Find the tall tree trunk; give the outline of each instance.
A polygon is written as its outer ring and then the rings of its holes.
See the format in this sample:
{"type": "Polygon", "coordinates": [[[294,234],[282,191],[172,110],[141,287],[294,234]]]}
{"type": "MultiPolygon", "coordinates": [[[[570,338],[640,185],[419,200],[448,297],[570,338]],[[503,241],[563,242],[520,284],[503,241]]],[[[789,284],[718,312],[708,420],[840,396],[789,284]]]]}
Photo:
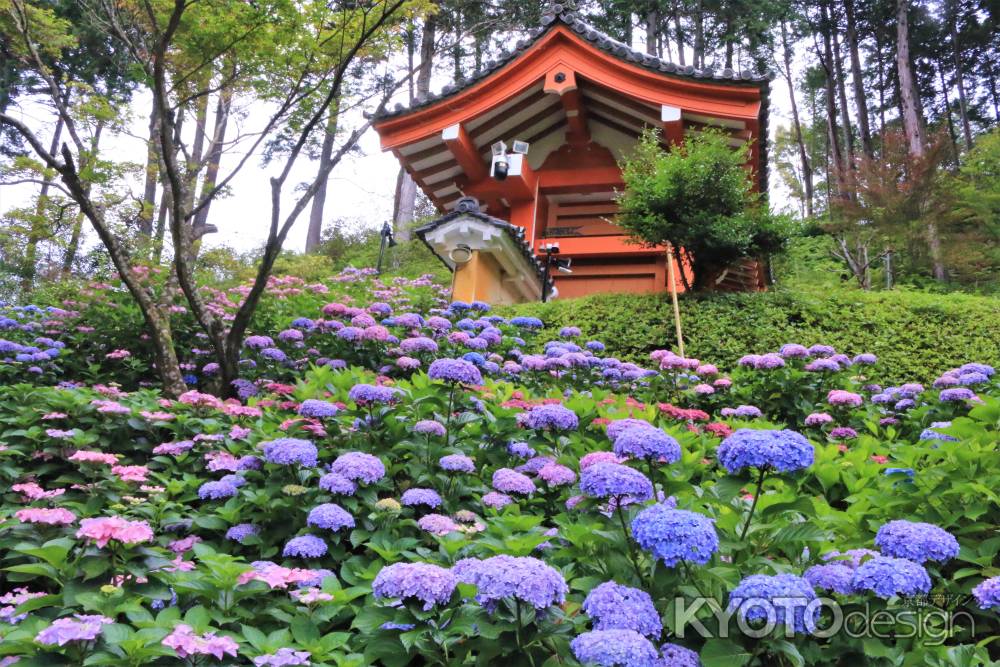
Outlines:
{"type": "Polygon", "coordinates": [[[939,63],[937,68],[942,91],[944,107],[943,111],[946,118],[953,157],[957,158],[959,152],[958,148],[956,130],[953,120],[946,82],[944,74],[944,69],[939,63]]]}
{"type": "Polygon", "coordinates": [[[696,68],[704,68],[704,53],[705,49],[704,30],[704,11],[703,0],[698,0],[694,16],[695,30],[695,34],[693,54],[693,66],[696,68]]]}
{"type": "Polygon", "coordinates": [[[812,170],[805,144],[796,99],[791,58],[791,53],[788,39],[786,23],[783,19],[780,24],[784,66],[784,74],[788,86],[793,120],[793,128],[801,162],[806,216],[813,217],[813,187],[812,170]]]}
{"type": "MultiPolygon", "coordinates": [[[[33,289],[37,271],[37,248],[38,244],[50,230],[45,223],[45,210],[52,181],[52,177],[46,176],[43,180],[39,193],[34,213],[30,224],[28,237],[24,249],[20,285],[20,292],[22,299],[26,301],[33,289]]],[[[64,126],[63,116],[59,114],[53,134],[49,154],[57,155],[64,126]]]]}
{"type": "MultiPolygon", "coordinates": [[[[161,262],[167,219],[173,209],[173,196],[169,179],[163,178],[161,201],[158,212],[153,241],[153,263],[158,266],[161,262]]],[[[177,112],[174,128],[173,145],[179,146],[185,116],[181,108],[177,112]]],[[[160,174],[164,173],[163,157],[161,153],[160,174]]],[[[159,150],[162,151],[162,143],[159,150]]]]}
{"type": "Polygon", "coordinates": [[[456,7],[455,14],[454,37],[454,42],[452,46],[453,77],[456,84],[463,79],[463,49],[462,45],[463,23],[461,4],[456,7]]]}
{"type": "MultiPolygon", "coordinates": [[[[184,206],[185,210],[190,210],[193,206],[195,200],[197,177],[202,167],[202,161],[207,132],[207,124],[209,95],[205,94],[199,97],[195,102],[195,132],[189,159],[187,165],[187,179],[184,206]]],[[[201,87],[203,89],[208,87],[208,81],[204,81],[201,87]]]]}
{"type": "MultiPolygon", "coordinates": [[[[68,276],[71,272],[79,250],[82,233],[82,229],[85,218],[82,208],[76,218],[71,232],[71,236],[62,260],[61,271],[64,276],[68,276]]],[[[99,147],[102,133],[105,126],[105,120],[100,120],[97,124],[91,142],[91,154],[96,155],[99,147]]],[[[84,189],[85,196],[89,197],[91,189],[89,184],[85,184],[84,189]]]]}
{"type": "Polygon", "coordinates": [[[849,112],[846,90],[846,79],[840,45],[839,36],[836,26],[836,18],[831,6],[830,19],[830,27],[834,58],[834,70],[836,77],[837,94],[841,113],[842,128],[844,133],[844,143],[847,159],[847,166],[849,170],[853,171],[855,164],[855,155],[853,129],[849,112]]]}
{"type": "Polygon", "coordinates": [[[148,239],[152,236],[157,187],[159,172],[159,144],[156,140],[156,133],[159,122],[158,113],[158,106],[154,103],[149,119],[149,138],[147,142],[147,150],[143,198],[138,218],[138,228],[140,235],[148,239]]]}
{"type": "MultiPolygon", "coordinates": [[[[908,0],[897,0],[897,68],[902,108],[902,118],[904,131],[907,139],[911,156],[918,159],[925,155],[926,137],[921,106],[911,62],[908,23],[908,0]]],[[[934,279],[943,281],[947,278],[942,258],[940,235],[935,222],[931,220],[927,222],[926,235],[934,279]]]]}
{"type": "MultiPolygon", "coordinates": [[[[311,205],[305,249],[307,253],[313,252],[320,246],[324,211],[329,179],[329,175],[319,185],[311,205]]],[[[336,106],[332,103],[328,117],[319,160],[320,169],[326,168],[332,157],[339,116],[336,106]]]]}
{"type": "MultiPolygon", "coordinates": [[[[410,227],[414,218],[417,193],[417,185],[408,172],[400,166],[397,178],[397,185],[393,216],[394,235],[400,240],[409,240],[411,235],[410,227]]],[[[437,26],[437,16],[432,13],[425,18],[421,33],[419,66],[416,77],[416,98],[425,98],[429,93],[434,57],[437,26]]],[[[411,103],[415,100],[412,96],[411,103]]]]}
{"type": "Polygon", "coordinates": [[[733,69],[734,44],[733,39],[733,30],[731,18],[727,17],[725,24],[724,34],[723,38],[725,42],[724,51],[724,67],[727,69],[733,69]]]}
{"type": "Polygon", "coordinates": [[[863,152],[870,160],[874,155],[874,151],[869,120],[869,115],[864,88],[864,83],[859,53],[859,46],[854,9],[854,0],[844,0],[844,5],[846,17],[846,38],[850,56],[853,88],[863,152]]]}
{"type": "Polygon", "coordinates": [[[659,41],[660,23],[660,14],[654,3],[647,13],[645,21],[646,33],[645,37],[646,41],[645,50],[647,54],[658,56],[660,52],[658,45],[659,41]]]}
{"type": "Polygon", "coordinates": [[[681,21],[680,14],[677,8],[677,2],[674,5],[673,15],[675,36],[675,41],[677,45],[677,60],[679,65],[685,66],[685,62],[684,45],[685,41],[681,21]]]}
{"type": "Polygon", "coordinates": [[[962,125],[963,136],[967,150],[971,150],[973,145],[971,129],[969,120],[967,102],[962,63],[960,55],[957,0],[949,0],[949,5],[952,51],[954,71],[959,98],[959,108],[962,125]]]}
{"type": "Polygon", "coordinates": [[[880,33],[877,29],[875,32],[876,46],[876,57],[879,82],[878,86],[879,92],[879,136],[881,137],[885,131],[886,123],[885,111],[886,109],[886,103],[885,99],[886,87],[885,67],[883,59],[883,47],[879,37],[880,33]]]}
{"type": "MultiPolygon", "coordinates": [[[[215,120],[215,126],[206,160],[205,172],[200,192],[203,197],[215,187],[220,167],[230,114],[233,92],[232,87],[226,87],[221,90],[218,97],[214,116],[215,120]]],[[[207,222],[211,203],[210,199],[195,215],[193,223],[193,238],[197,241],[210,230],[207,222]]]]}
{"type": "Polygon", "coordinates": [[[847,167],[845,157],[841,146],[837,118],[837,97],[836,74],[832,42],[832,26],[829,20],[829,15],[826,1],[821,5],[823,21],[822,29],[823,49],[820,61],[825,77],[825,96],[827,123],[827,130],[829,145],[829,155],[837,185],[834,195],[840,198],[847,198],[849,194],[846,171],[847,167]]]}

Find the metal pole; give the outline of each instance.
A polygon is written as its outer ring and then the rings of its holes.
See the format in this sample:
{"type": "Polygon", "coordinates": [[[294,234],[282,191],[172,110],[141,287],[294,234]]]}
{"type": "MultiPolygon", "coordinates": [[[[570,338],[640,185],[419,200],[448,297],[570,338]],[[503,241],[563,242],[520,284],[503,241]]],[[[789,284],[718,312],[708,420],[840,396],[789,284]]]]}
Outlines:
{"type": "Polygon", "coordinates": [[[668,278],[672,301],[674,315],[676,335],[678,343],[679,353],[681,357],[685,356],[681,322],[674,267],[674,258],[672,246],[668,245],[667,250],[668,278]]]}

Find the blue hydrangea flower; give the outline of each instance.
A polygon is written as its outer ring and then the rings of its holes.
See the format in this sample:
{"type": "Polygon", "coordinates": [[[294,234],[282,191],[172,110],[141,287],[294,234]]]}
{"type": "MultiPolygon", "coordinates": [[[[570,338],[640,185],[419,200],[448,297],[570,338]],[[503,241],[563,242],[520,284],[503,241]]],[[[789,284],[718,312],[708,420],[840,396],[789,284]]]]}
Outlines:
{"type": "Polygon", "coordinates": [[[959,552],[959,544],[955,537],[948,532],[932,524],[920,522],[912,522],[905,520],[893,520],[880,527],[875,538],[875,543],[884,555],[911,560],[917,563],[923,563],[929,560],[943,563],[957,556],[959,552]]]}
{"type": "Polygon", "coordinates": [[[340,411],[338,407],[332,403],[326,401],[314,399],[306,399],[299,407],[298,414],[305,417],[315,418],[319,419],[333,417],[340,411]]]}
{"type": "Polygon", "coordinates": [[[820,565],[815,565],[807,569],[803,576],[808,581],[816,588],[828,590],[839,594],[848,595],[854,592],[853,582],[854,569],[844,564],[838,562],[820,565]]]}
{"type": "Polygon", "coordinates": [[[494,489],[506,494],[510,494],[531,495],[535,490],[535,486],[533,481],[525,475],[509,468],[501,468],[494,472],[492,478],[492,485],[494,489]]]}
{"type": "Polygon", "coordinates": [[[664,661],[661,667],[701,667],[701,662],[698,653],[692,650],[676,644],[666,643],[661,647],[661,651],[664,661]]]}
{"type": "Polygon", "coordinates": [[[626,430],[637,427],[657,428],[645,420],[633,418],[626,418],[610,422],[606,427],[606,433],[609,439],[613,442],[626,430]]]}
{"type": "Polygon", "coordinates": [[[372,586],[373,595],[380,599],[415,599],[423,603],[423,611],[429,611],[436,604],[446,604],[450,599],[459,580],[450,570],[428,563],[396,563],[382,568],[374,580],[372,586]]]}
{"type": "Polygon", "coordinates": [[[448,359],[444,358],[435,360],[428,369],[428,376],[432,379],[461,384],[482,385],[482,376],[476,365],[464,359],[448,359]]]}
{"type": "Polygon", "coordinates": [[[294,438],[280,438],[275,440],[262,443],[261,447],[266,461],[273,464],[286,465],[296,464],[307,467],[315,467],[317,463],[318,451],[315,445],[306,440],[294,438]]]}
{"type": "Polygon", "coordinates": [[[505,598],[514,598],[530,604],[538,611],[564,602],[568,587],[560,572],[536,558],[501,555],[481,560],[469,558],[458,561],[451,570],[460,582],[477,586],[476,601],[489,611],[493,611],[499,601],[505,598]]]}
{"type": "Polygon", "coordinates": [[[577,415],[571,410],[561,405],[555,404],[546,404],[532,407],[527,413],[519,415],[525,427],[536,430],[557,430],[564,431],[577,429],[579,422],[577,415]]]}
{"type": "Polygon", "coordinates": [[[644,549],[650,552],[668,567],[674,567],[682,560],[701,565],[707,563],[719,547],[719,540],[712,519],[692,511],[674,509],[664,504],[656,504],[641,511],[632,521],[632,531],[635,541],[644,549]]]}
{"type": "Polygon", "coordinates": [[[398,400],[399,396],[398,390],[392,387],[378,385],[364,384],[357,384],[352,387],[348,394],[349,399],[360,405],[366,405],[370,403],[389,404],[393,403],[398,400]]]}
{"type": "Polygon", "coordinates": [[[629,498],[636,502],[643,502],[653,497],[653,486],[649,479],[640,472],[627,466],[613,463],[597,463],[587,467],[580,475],[580,487],[582,492],[589,496],[597,498],[629,498]]]}
{"type": "Polygon", "coordinates": [[[250,336],[245,339],[244,344],[246,348],[259,350],[273,347],[274,343],[273,339],[267,336],[257,335],[250,336]]]}
{"type": "Polygon", "coordinates": [[[667,463],[674,463],[681,459],[681,449],[677,440],[658,428],[650,427],[635,426],[624,430],[615,438],[613,446],[614,453],[622,457],[631,456],[644,459],[663,460],[667,463]]]}
{"type": "Polygon", "coordinates": [[[283,351],[277,348],[266,348],[260,351],[261,357],[279,363],[287,361],[288,357],[283,351]]]}
{"type": "Polygon", "coordinates": [[[659,637],[662,631],[662,622],[650,595],[642,590],[625,586],[609,581],[601,584],[592,589],[583,602],[582,609],[591,618],[595,630],[624,629],[633,630],[645,636],[659,637]]]}
{"type": "Polygon", "coordinates": [[[441,507],[442,500],[436,491],[430,489],[418,488],[410,488],[403,492],[401,499],[401,504],[409,507],[424,505],[433,508],[441,507]]]}
{"type": "Polygon", "coordinates": [[[332,503],[326,503],[314,507],[309,513],[307,519],[307,524],[316,527],[335,531],[345,528],[355,528],[355,520],[352,515],[339,505],[332,503]]]}
{"type": "Polygon", "coordinates": [[[232,526],[228,529],[225,536],[228,539],[241,543],[243,543],[247,538],[258,534],[258,528],[254,524],[248,523],[243,523],[232,526]]]}
{"type": "Polygon", "coordinates": [[[323,490],[335,495],[341,495],[352,496],[356,491],[356,484],[349,479],[338,473],[330,472],[323,475],[319,481],[319,487],[323,490]]]}
{"type": "Polygon", "coordinates": [[[1000,576],[995,576],[982,582],[972,589],[972,593],[982,610],[991,609],[1000,609],[1000,576]]]}
{"type": "Polygon", "coordinates": [[[851,586],[857,591],[868,590],[885,599],[895,596],[910,596],[929,593],[931,586],[930,577],[923,566],[907,559],[879,556],[863,562],[855,571],[851,586]]]}
{"type": "Polygon", "coordinates": [[[976,363],[967,363],[958,368],[959,373],[972,373],[970,372],[980,373],[988,377],[992,377],[995,373],[995,369],[991,365],[976,363]]]}
{"type": "Polygon", "coordinates": [[[803,435],[790,430],[763,430],[739,429],[724,440],[717,450],[718,459],[731,475],[747,467],[761,468],[767,466],[781,472],[787,472],[804,469],[812,464],[814,459],[814,447],[803,435]]]}
{"type": "Polygon", "coordinates": [[[637,632],[627,630],[597,630],[581,634],[572,640],[570,647],[574,656],[579,662],[588,667],[662,667],[661,657],[654,645],[645,637],[637,632]]]}
{"type": "Polygon", "coordinates": [[[919,436],[919,440],[934,440],[959,442],[959,439],[953,436],[940,433],[934,429],[949,428],[953,425],[951,421],[942,421],[940,422],[932,422],[930,426],[922,431],[919,436]]]}
{"type": "Polygon", "coordinates": [[[956,402],[969,400],[975,398],[976,394],[971,390],[965,387],[955,387],[941,390],[939,394],[939,400],[943,402],[956,402]]]}
{"type": "Polygon", "coordinates": [[[359,481],[370,484],[380,480],[386,475],[384,465],[379,458],[372,455],[360,452],[348,452],[339,456],[330,466],[329,470],[355,482],[359,481]]]}
{"type": "Polygon", "coordinates": [[[741,617],[748,621],[767,620],[801,633],[810,632],[815,629],[820,611],[819,605],[810,605],[817,597],[810,583],[804,578],[792,574],[762,575],[749,575],[730,593],[729,610],[736,610],[741,617]],[[791,618],[787,617],[790,610],[791,618]]]}
{"type": "Polygon", "coordinates": [[[526,459],[534,456],[536,452],[527,442],[510,442],[507,448],[509,453],[515,456],[526,459]]]}
{"type": "Polygon", "coordinates": [[[307,534],[290,539],[284,547],[282,554],[285,557],[318,558],[326,554],[328,549],[326,542],[322,539],[311,534],[307,534]]]}
{"type": "Polygon", "coordinates": [[[439,460],[439,464],[442,469],[453,472],[465,472],[470,473],[475,472],[475,462],[469,457],[462,454],[452,454],[443,456],[439,460]]]}
{"type": "Polygon", "coordinates": [[[234,497],[238,492],[238,488],[230,482],[221,480],[208,482],[201,485],[198,490],[198,495],[202,500],[211,499],[216,500],[234,497]]]}
{"type": "Polygon", "coordinates": [[[596,340],[591,340],[593,341],[588,341],[585,345],[586,348],[594,352],[602,352],[606,349],[605,345],[601,342],[596,340]]]}
{"type": "Polygon", "coordinates": [[[544,326],[543,322],[539,318],[526,316],[511,317],[510,324],[521,328],[532,329],[540,329],[544,326]]]}

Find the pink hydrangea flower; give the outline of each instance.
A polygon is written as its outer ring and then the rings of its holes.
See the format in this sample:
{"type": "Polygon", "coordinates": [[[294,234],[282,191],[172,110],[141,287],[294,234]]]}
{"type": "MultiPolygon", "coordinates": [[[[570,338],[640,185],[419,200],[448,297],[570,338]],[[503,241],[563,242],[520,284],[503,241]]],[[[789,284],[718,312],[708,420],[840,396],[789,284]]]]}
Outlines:
{"type": "Polygon", "coordinates": [[[95,406],[98,412],[108,414],[131,414],[131,409],[113,400],[94,400],[90,403],[95,406]]]}
{"type": "Polygon", "coordinates": [[[192,549],[194,545],[202,541],[201,537],[194,535],[190,535],[190,536],[170,542],[168,545],[168,549],[177,554],[181,554],[192,549]]]}
{"type": "Polygon", "coordinates": [[[31,500],[47,499],[59,496],[65,494],[65,488],[54,489],[50,491],[46,491],[35,482],[27,482],[12,485],[11,490],[15,492],[20,493],[31,500]]]}
{"type": "Polygon", "coordinates": [[[162,644],[174,650],[180,659],[195,655],[211,655],[220,661],[226,654],[237,657],[239,645],[232,639],[224,636],[218,636],[213,632],[208,632],[201,635],[195,635],[192,627],[186,624],[180,623],[174,627],[173,631],[162,640],[162,644]]]}
{"type": "Polygon", "coordinates": [[[220,410],[224,408],[221,400],[215,396],[193,390],[181,394],[178,398],[178,402],[195,407],[208,407],[220,410]]]}
{"type": "Polygon", "coordinates": [[[251,429],[243,427],[234,424],[229,433],[229,437],[234,440],[241,440],[245,438],[251,434],[251,429]]]}
{"type": "Polygon", "coordinates": [[[74,513],[64,508],[28,508],[15,511],[15,516],[21,523],[37,523],[51,525],[67,525],[74,522],[76,518],[74,513]]]}
{"type": "Polygon", "coordinates": [[[140,465],[126,466],[116,465],[111,468],[111,472],[124,482],[143,482],[147,481],[147,476],[150,470],[145,466],[140,465]]]}
{"type": "Polygon", "coordinates": [[[73,462],[113,465],[117,464],[117,455],[109,453],[85,450],[77,450],[70,456],[68,460],[73,462]]]}
{"type": "Polygon", "coordinates": [[[99,548],[103,548],[109,541],[113,540],[126,544],[134,544],[153,540],[153,532],[149,525],[146,521],[129,521],[120,517],[83,518],[80,523],[80,529],[76,532],[76,537],[92,540],[99,548]]]}
{"type": "Polygon", "coordinates": [[[162,411],[141,411],[140,415],[144,418],[150,421],[171,421],[177,418],[175,414],[162,411]]]}

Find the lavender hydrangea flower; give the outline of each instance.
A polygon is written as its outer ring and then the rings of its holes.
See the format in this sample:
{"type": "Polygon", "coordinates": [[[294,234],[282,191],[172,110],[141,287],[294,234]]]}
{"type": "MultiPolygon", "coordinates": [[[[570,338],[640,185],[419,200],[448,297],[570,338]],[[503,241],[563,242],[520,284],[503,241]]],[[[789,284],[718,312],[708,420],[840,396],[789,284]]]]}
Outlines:
{"type": "Polygon", "coordinates": [[[352,481],[359,481],[370,484],[381,480],[386,474],[384,465],[380,459],[372,455],[360,452],[348,452],[339,456],[329,467],[329,471],[340,475],[352,481]]]}
{"type": "Polygon", "coordinates": [[[830,437],[836,440],[846,440],[855,438],[859,435],[856,430],[850,427],[844,426],[834,427],[830,432],[830,437]]]}
{"type": "Polygon", "coordinates": [[[981,609],[985,610],[992,609],[1000,609],[1000,576],[995,576],[982,582],[972,589],[972,594],[976,599],[981,609]]]}
{"type": "Polygon", "coordinates": [[[498,510],[513,503],[513,499],[509,496],[499,492],[493,491],[484,495],[481,500],[484,505],[498,510]]]}
{"type": "Polygon", "coordinates": [[[556,487],[571,484],[576,481],[576,475],[573,470],[565,466],[555,463],[548,463],[538,470],[538,477],[547,483],[551,487],[556,487]]]}
{"type": "Polygon", "coordinates": [[[442,469],[452,472],[462,472],[471,473],[475,472],[475,462],[469,457],[462,454],[452,454],[443,456],[439,460],[439,464],[442,469]]]}
{"type": "Polygon", "coordinates": [[[597,630],[581,634],[571,641],[570,646],[574,656],[582,665],[602,667],[662,667],[661,657],[655,647],[646,637],[634,630],[597,630]]]}
{"type": "Polygon", "coordinates": [[[809,604],[817,597],[810,583],[804,578],[792,574],[764,575],[748,575],[730,594],[728,610],[738,610],[738,615],[748,621],[767,620],[784,626],[800,633],[811,632],[816,626],[820,611],[818,606],[809,604]]]}
{"type": "Polygon", "coordinates": [[[273,339],[267,336],[257,335],[246,337],[244,342],[244,346],[250,349],[259,350],[273,347],[274,343],[273,339]]]}
{"type": "Polygon", "coordinates": [[[114,623],[113,619],[100,615],[87,615],[75,614],[72,618],[65,617],[57,619],[37,634],[34,640],[41,644],[62,646],[71,641],[92,641],[100,634],[103,625],[114,623]]]}
{"type": "Polygon", "coordinates": [[[345,528],[355,528],[355,520],[352,515],[339,505],[332,503],[326,503],[317,506],[310,510],[307,519],[307,524],[316,527],[335,531],[345,528]]]}
{"type": "Polygon", "coordinates": [[[418,488],[409,488],[402,494],[401,501],[402,505],[412,507],[423,505],[432,508],[436,508],[441,506],[442,500],[436,491],[430,489],[418,488]]]}
{"type": "Polygon", "coordinates": [[[643,502],[653,497],[653,486],[649,479],[640,472],[627,466],[613,463],[598,463],[589,466],[580,473],[580,487],[582,492],[589,496],[597,498],[629,498],[636,502],[643,502]]]}
{"type": "Polygon", "coordinates": [[[740,405],[733,411],[732,415],[739,418],[748,419],[754,419],[762,417],[762,413],[760,409],[755,406],[745,405],[740,405]]]}
{"type": "Polygon", "coordinates": [[[261,447],[266,461],[273,464],[286,465],[297,464],[306,467],[313,467],[317,466],[318,452],[317,447],[307,440],[293,438],[280,438],[275,440],[262,443],[261,447]]]}
{"type": "Polygon", "coordinates": [[[830,415],[825,413],[812,413],[806,417],[804,421],[805,426],[811,427],[820,426],[832,422],[834,418],[830,415]]]}
{"type": "Polygon", "coordinates": [[[434,420],[419,420],[413,427],[413,431],[424,435],[442,437],[447,433],[444,425],[434,420]]]}
{"type": "Polygon", "coordinates": [[[717,457],[730,474],[734,474],[746,467],[762,468],[768,466],[780,472],[789,472],[806,468],[812,464],[814,459],[814,447],[805,437],[796,432],[788,430],[763,430],[739,429],[724,440],[717,450],[717,457]]]}
{"type": "Polygon", "coordinates": [[[848,595],[854,592],[853,583],[854,569],[844,564],[838,563],[828,563],[830,564],[815,565],[807,569],[803,576],[808,581],[816,588],[828,590],[839,594],[848,595]]]}
{"type": "Polygon", "coordinates": [[[877,363],[877,355],[870,353],[863,353],[856,355],[853,359],[853,363],[861,365],[872,365],[877,363]]]}
{"type": "Polygon", "coordinates": [[[499,555],[482,560],[464,559],[457,562],[452,570],[459,581],[477,586],[476,601],[489,611],[494,609],[499,601],[505,598],[513,598],[531,604],[537,611],[564,602],[568,587],[562,575],[555,569],[536,558],[499,555]]]}
{"type": "Polygon", "coordinates": [[[307,651],[297,651],[291,648],[283,647],[273,653],[263,655],[253,658],[253,663],[255,667],[289,667],[306,665],[310,665],[310,661],[311,653],[307,651]]]}
{"type": "Polygon", "coordinates": [[[509,468],[501,468],[494,472],[492,478],[492,484],[493,488],[500,492],[507,494],[530,495],[535,491],[535,486],[533,481],[525,475],[509,468]]]}
{"type": "Polygon", "coordinates": [[[661,648],[663,659],[662,667],[701,667],[701,662],[698,653],[692,650],[676,644],[669,643],[665,643],[661,648]]]}
{"type": "Polygon", "coordinates": [[[528,428],[536,430],[552,430],[565,431],[578,429],[579,421],[577,415],[571,410],[561,405],[555,404],[547,404],[533,407],[526,413],[522,413],[519,417],[523,419],[523,424],[528,428]]]}
{"type": "Polygon", "coordinates": [[[768,353],[758,357],[754,363],[754,367],[759,370],[771,370],[784,367],[785,363],[784,359],[781,354],[773,353],[768,353]]]}
{"type": "Polygon", "coordinates": [[[281,363],[287,361],[288,358],[285,352],[277,348],[266,348],[260,351],[261,357],[276,362],[281,363]]]}
{"type": "Polygon", "coordinates": [[[939,400],[943,402],[957,402],[969,400],[976,398],[976,394],[971,390],[965,387],[955,387],[941,390],[939,394],[939,400]]]}
{"type": "Polygon", "coordinates": [[[406,353],[432,353],[438,351],[438,345],[433,339],[425,337],[414,337],[405,339],[400,342],[400,349],[406,353]]]}
{"type": "Polygon", "coordinates": [[[453,532],[460,530],[460,528],[450,517],[439,514],[432,513],[422,517],[417,521],[418,527],[432,534],[441,536],[453,532]]]}
{"type": "Polygon", "coordinates": [[[874,592],[878,596],[885,599],[895,596],[910,596],[928,593],[932,587],[928,573],[923,566],[907,559],[884,556],[878,556],[863,563],[855,570],[852,585],[856,591],[866,590],[874,592]]]}
{"type": "Polygon", "coordinates": [[[608,424],[606,428],[607,437],[613,442],[626,430],[637,427],[657,428],[644,419],[626,418],[619,420],[613,421],[608,424]]]}
{"type": "Polygon", "coordinates": [[[534,456],[536,452],[528,443],[522,442],[510,442],[507,447],[509,453],[515,456],[526,459],[534,456]]]}
{"type": "Polygon", "coordinates": [[[881,550],[884,555],[911,560],[917,563],[923,563],[929,560],[943,563],[957,556],[959,552],[959,544],[955,537],[948,532],[932,524],[920,522],[912,522],[905,520],[893,520],[880,527],[875,538],[875,543],[881,550]]]}
{"type": "Polygon", "coordinates": [[[238,487],[227,481],[211,481],[201,485],[198,490],[198,496],[203,500],[209,499],[214,500],[224,499],[234,497],[238,492],[238,487]]]}
{"type": "Polygon", "coordinates": [[[793,343],[783,344],[778,354],[785,358],[804,358],[809,356],[809,351],[805,346],[793,343]]]}
{"type": "Polygon", "coordinates": [[[380,599],[397,599],[401,600],[414,599],[423,603],[423,610],[428,611],[438,604],[446,604],[450,599],[459,580],[450,570],[428,563],[396,563],[382,568],[374,580],[372,586],[373,595],[380,599]]]}
{"type": "Polygon", "coordinates": [[[628,629],[649,637],[659,637],[662,632],[662,622],[650,595],[642,590],[625,586],[609,581],[598,585],[589,592],[582,605],[583,611],[592,619],[594,630],[628,629]]]}
{"type": "Polygon", "coordinates": [[[351,496],[355,493],[357,488],[355,483],[341,474],[333,472],[330,472],[323,475],[319,481],[319,487],[323,490],[335,495],[342,495],[351,496]]]}
{"type": "Polygon", "coordinates": [[[712,519],[695,512],[673,509],[664,504],[656,504],[641,511],[632,521],[632,534],[637,544],[669,567],[675,567],[681,560],[701,565],[707,563],[719,547],[719,540],[712,519]]]}
{"type": "Polygon", "coordinates": [[[340,410],[337,406],[332,403],[326,401],[314,399],[306,399],[299,407],[298,414],[305,417],[316,418],[320,419],[334,417],[340,410]]]}
{"type": "Polygon", "coordinates": [[[318,558],[326,554],[328,549],[326,542],[322,539],[316,536],[309,534],[291,538],[285,545],[282,554],[285,557],[318,558]]]}
{"type": "Polygon", "coordinates": [[[432,379],[461,384],[482,385],[482,376],[476,365],[463,359],[451,359],[443,358],[433,361],[428,370],[428,376],[432,379]]]}
{"type": "Polygon", "coordinates": [[[820,358],[812,361],[805,366],[805,371],[816,372],[835,372],[840,370],[840,365],[832,359],[820,358]]]}
{"type": "Polygon", "coordinates": [[[667,464],[677,462],[681,457],[681,448],[676,439],[657,428],[637,426],[624,430],[615,438],[613,448],[615,454],[622,457],[629,456],[640,458],[656,460],[664,460],[667,464]]]}
{"type": "Polygon", "coordinates": [[[378,385],[364,384],[356,384],[351,389],[348,395],[350,400],[359,405],[378,404],[391,404],[395,402],[399,399],[399,391],[392,387],[378,385]]]}
{"type": "Polygon", "coordinates": [[[237,542],[242,543],[248,538],[258,534],[258,527],[251,523],[243,523],[232,526],[228,529],[225,535],[226,538],[237,542]]]}

